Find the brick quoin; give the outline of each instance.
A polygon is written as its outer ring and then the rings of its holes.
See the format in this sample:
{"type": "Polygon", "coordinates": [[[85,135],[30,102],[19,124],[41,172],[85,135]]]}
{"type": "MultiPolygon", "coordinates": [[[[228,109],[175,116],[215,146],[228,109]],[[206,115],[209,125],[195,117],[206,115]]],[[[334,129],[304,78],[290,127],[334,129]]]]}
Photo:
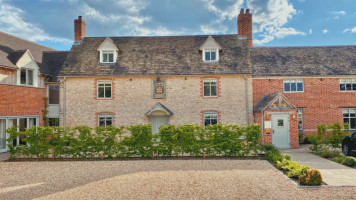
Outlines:
{"type": "MultiPolygon", "coordinates": [[[[341,92],[339,89],[339,78],[323,78],[304,78],[304,92],[283,92],[283,78],[273,79],[253,79],[253,105],[256,105],[262,98],[266,94],[282,92],[291,103],[292,103],[298,108],[303,108],[303,125],[304,129],[303,134],[304,139],[310,134],[316,132],[316,126],[322,123],[329,124],[337,122],[343,123],[342,113],[343,107],[356,107],[356,92],[341,92]]],[[[255,117],[256,123],[259,119],[255,117]]]]}
{"type": "Polygon", "coordinates": [[[34,115],[38,115],[39,125],[42,127],[43,123],[44,97],[46,96],[46,88],[38,88],[21,86],[11,85],[0,85],[0,116],[13,116],[34,115]]]}

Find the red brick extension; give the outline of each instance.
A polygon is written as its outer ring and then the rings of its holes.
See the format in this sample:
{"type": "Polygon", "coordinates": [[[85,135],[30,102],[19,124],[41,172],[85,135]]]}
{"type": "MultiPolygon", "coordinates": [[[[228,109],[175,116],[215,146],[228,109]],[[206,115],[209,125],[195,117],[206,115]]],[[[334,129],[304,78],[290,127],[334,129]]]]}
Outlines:
{"type": "MultiPolygon", "coordinates": [[[[339,89],[339,78],[304,78],[304,92],[283,92],[283,78],[278,79],[253,79],[253,104],[256,105],[265,94],[282,92],[290,102],[294,104],[298,108],[303,108],[303,121],[304,129],[303,136],[304,138],[315,131],[318,124],[324,123],[329,124],[337,122],[342,123],[342,111],[343,107],[355,107],[356,97],[356,92],[341,92],[339,89]]],[[[255,117],[255,122],[259,122],[260,119],[255,117]]],[[[291,130],[292,132],[292,125],[291,130]]]]}
{"type": "Polygon", "coordinates": [[[11,116],[34,115],[38,115],[39,125],[42,126],[43,124],[43,114],[42,110],[44,110],[44,99],[43,99],[46,95],[46,88],[38,88],[22,86],[10,85],[0,85],[0,116],[11,116]]]}

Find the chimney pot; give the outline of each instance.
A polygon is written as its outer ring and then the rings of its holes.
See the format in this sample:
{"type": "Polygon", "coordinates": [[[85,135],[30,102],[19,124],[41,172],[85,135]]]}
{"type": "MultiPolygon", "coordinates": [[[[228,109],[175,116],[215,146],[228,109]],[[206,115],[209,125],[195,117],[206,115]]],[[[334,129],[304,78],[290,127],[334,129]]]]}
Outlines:
{"type": "Polygon", "coordinates": [[[78,19],[82,19],[82,16],[78,16],[78,19]]]}
{"type": "Polygon", "coordinates": [[[240,12],[240,14],[243,14],[244,13],[244,9],[241,9],[240,12]]]}
{"type": "Polygon", "coordinates": [[[250,9],[246,9],[246,14],[250,14],[250,9]]]}

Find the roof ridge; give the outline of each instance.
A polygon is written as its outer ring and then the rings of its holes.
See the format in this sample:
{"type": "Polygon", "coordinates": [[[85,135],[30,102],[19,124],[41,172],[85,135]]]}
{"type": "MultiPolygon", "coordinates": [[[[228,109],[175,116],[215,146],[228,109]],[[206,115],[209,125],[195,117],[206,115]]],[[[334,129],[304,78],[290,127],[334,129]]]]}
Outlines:
{"type": "Polygon", "coordinates": [[[94,36],[90,37],[86,36],[85,38],[150,38],[167,37],[189,37],[206,36],[213,36],[211,37],[218,36],[233,36],[238,34],[207,34],[205,35],[174,35],[158,36],[94,36]]]}
{"type": "Polygon", "coordinates": [[[355,45],[334,45],[318,46],[260,46],[254,47],[254,49],[259,48],[315,48],[330,47],[356,47],[356,43],[355,45]]]}
{"type": "Polygon", "coordinates": [[[13,38],[22,40],[29,43],[35,44],[35,45],[50,49],[54,51],[59,51],[57,50],[52,48],[36,43],[29,40],[27,40],[17,36],[4,32],[0,31],[0,33],[4,34],[10,37],[14,37],[13,38]]]}

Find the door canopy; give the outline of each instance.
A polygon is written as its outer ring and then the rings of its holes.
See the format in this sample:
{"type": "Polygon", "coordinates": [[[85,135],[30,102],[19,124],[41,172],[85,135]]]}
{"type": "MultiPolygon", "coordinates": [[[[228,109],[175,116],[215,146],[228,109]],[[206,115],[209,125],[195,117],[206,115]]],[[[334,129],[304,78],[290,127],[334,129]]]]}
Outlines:
{"type": "Polygon", "coordinates": [[[162,104],[158,102],[158,103],[146,113],[147,116],[158,115],[156,114],[161,113],[160,115],[166,115],[168,116],[173,115],[173,112],[171,111],[166,107],[162,104]]]}
{"type": "Polygon", "coordinates": [[[267,94],[258,102],[254,108],[254,111],[274,110],[293,110],[298,109],[281,93],[273,93],[271,94],[267,94]]]}

